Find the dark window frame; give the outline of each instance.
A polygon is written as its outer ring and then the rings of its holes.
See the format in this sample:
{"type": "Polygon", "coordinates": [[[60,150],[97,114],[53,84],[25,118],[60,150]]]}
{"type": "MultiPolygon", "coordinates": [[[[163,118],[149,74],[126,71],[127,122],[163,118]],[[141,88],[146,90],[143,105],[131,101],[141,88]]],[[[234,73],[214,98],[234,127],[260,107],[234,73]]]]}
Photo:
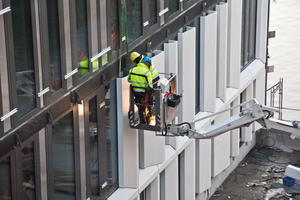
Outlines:
{"type": "MultiPolygon", "coordinates": [[[[16,77],[15,67],[14,42],[13,36],[12,15],[12,10],[3,16],[4,18],[5,39],[6,45],[6,51],[7,59],[9,87],[10,110],[13,110],[14,108],[18,108],[17,96],[16,77]]],[[[36,95],[40,92],[39,90],[40,86],[39,85],[40,79],[39,75],[38,60],[37,51],[38,53],[37,36],[36,29],[35,2],[32,0],[30,0],[31,16],[32,39],[33,53],[33,64],[35,80],[35,103],[36,107],[21,117],[19,118],[17,113],[11,116],[11,129],[12,129],[23,123],[31,117],[33,116],[41,110],[40,103],[41,99],[36,95]]],[[[11,0],[3,0],[2,3],[3,7],[11,7],[11,0]]]]}
{"type": "Polygon", "coordinates": [[[248,67],[251,63],[251,62],[255,60],[256,37],[256,25],[257,5],[257,0],[243,0],[242,5],[243,3],[242,14],[242,27],[241,54],[241,72],[248,67]],[[253,22],[254,24],[255,29],[254,30],[250,27],[253,22]],[[251,39],[253,39],[254,44],[250,44],[251,39]],[[252,53],[250,49],[254,50],[253,54],[249,54],[252,53]],[[252,5],[252,3],[255,3],[255,6],[252,5]]]}
{"type": "Polygon", "coordinates": [[[102,86],[84,98],[84,119],[85,129],[84,127],[85,133],[85,146],[86,168],[86,173],[87,175],[86,180],[86,184],[87,188],[86,193],[87,197],[91,197],[91,177],[87,174],[90,174],[90,162],[89,157],[90,159],[89,152],[90,145],[89,134],[89,101],[95,97],[97,97],[97,119],[98,141],[98,159],[99,163],[98,164],[99,172],[98,176],[100,199],[105,199],[109,197],[119,186],[119,181],[113,184],[109,189],[106,187],[102,188],[102,185],[107,182],[107,159],[106,139],[107,141],[106,134],[106,109],[103,103],[105,100],[105,86],[102,86]],[[100,109],[100,105],[103,104],[100,109]]]}
{"type": "MultiPolygon", "coordinates": [[[[81,192],[80,175],[80,156],[79,142],[78,111],[78,106],[73,106],[58,117],[52,121],[55,123],[64,117],[71,112],[73,112],[73,123],[74,145],[74,164],[75,188],[76,190],[75,195],[76,199],[80,199],[81,197],[81,192]]],[[[46,133],[46,152],[47,174],[47,187],[48,199],[54,199],[53,170],[53,164],[52,166],[53,157],[52,150],[53,152],[52,141],[52,125],[48,125],[45,127],[46,133]]]]}
{"type": "MultiPolygon", "coordinates": [[[[49,33],[48,31],[47,0],[42,0],[38,2],[39,6],[40,31],[41,43],[41,56],[42,56],[41,60],[43,68],[42,71],[43,80],[43,84],[44,88],[50,87],[49,88],[51,91],[51,77],[49,76],[50,72],[50,52],[51,50],[49,46],[49,33]]],[[[59,99],[63,94],[67,92],[67,81],[63,78],[66,73],[66,68],[65,51],[66,47],[65,46],[64,35],[63,8],[63,2],[58,0],[58,8],[59,28],[60,51],[61,61],[61,83],[62,87],[53,94],[51,92],[47,92],[44,96],[45,105],[49,105],[59,99]]]]}
{"type": "Polygon", "coordinates": [[[41,199],[41,178],[39,162],[39,156],[40,158],[39,149],[39,138],[38,133],[32,136],[14,149],[2,157],[1,156],[0,161],[2,161],[8,157],[10,157],[10,169],[11,185],[12,199],[23,199],[23,176],[22,172],[23,168],[22,163],[22,151],[23,147],[28,145],[28,144],[33,142],[34,144],[34,157],[35,179],[35,191],[36,199],[41,199]]]}

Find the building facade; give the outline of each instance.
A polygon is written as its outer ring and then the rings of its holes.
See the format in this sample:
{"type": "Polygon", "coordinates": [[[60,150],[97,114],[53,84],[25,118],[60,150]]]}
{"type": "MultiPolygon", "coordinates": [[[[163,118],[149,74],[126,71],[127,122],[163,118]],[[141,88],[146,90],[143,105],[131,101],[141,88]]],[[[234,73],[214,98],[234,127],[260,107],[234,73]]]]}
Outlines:
{"type": "MultiPolygon", "coordinates": [[[[152,61],[159,73],[177,73],[177,93],[184,93],[175,123],[191,122],[211,114],[239,104],[255,97],[263,105],[265,98],[268,34],[269,0],[229,0],[225,1],[209,0],[82,0],[0,0],[0,117],[0,199],[72,199],[147,200],[151,199],[172,200],[197,200],[208,199],[247,154],[256,143],[255,132],[261,127],[255,123],[248,127],[229,131],[212,139],[196,140],[185,137],[168,137],[156,136],[155,132],[130,128],[128,119],[129,99],[129,84],[127,80],[127,70],[133,67],[128,58],[128,53],[135,51],[152,57],[152,61]]],[[[194,128],[199,129],[221,121],[239,112],[239,107],[228,112],[197,122],[194,128]]]]}

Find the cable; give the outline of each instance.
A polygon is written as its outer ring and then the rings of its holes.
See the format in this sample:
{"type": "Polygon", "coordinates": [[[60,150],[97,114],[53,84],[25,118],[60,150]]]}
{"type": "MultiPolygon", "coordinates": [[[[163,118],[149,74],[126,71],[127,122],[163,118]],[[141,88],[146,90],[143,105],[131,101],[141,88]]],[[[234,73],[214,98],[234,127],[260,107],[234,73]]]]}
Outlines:
{"type": "Polygon", "coordinates": [[[164,121],[165,129],[165,134],[162,130],[162,136],[166,136],[167,134],[167,126],[165,122],[164,121]]]}

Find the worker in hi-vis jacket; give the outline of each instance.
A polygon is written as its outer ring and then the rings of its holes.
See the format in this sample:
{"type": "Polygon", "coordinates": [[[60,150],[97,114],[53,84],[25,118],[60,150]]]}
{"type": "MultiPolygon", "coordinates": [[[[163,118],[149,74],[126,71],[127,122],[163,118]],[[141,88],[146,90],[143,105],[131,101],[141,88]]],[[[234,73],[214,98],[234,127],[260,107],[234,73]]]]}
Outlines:
{"type": "Polygon", "coordinates": [[[147,62],[151,65],[149,66],[148,67],[150,72],[151,72],[153,87],[156,88],[159,80],[160,78],[157,71],[154,66],[152,61],[150,57],[141,55],[140,54],[136,52],[132,52],[130,55],[130,60],[135,63],[137,64],[143,61],[147,62]]]}
{"type": "Polygon", "coordinates": [[[152,77],[150,72],[146,64],[142,61],[137,63],[137,66],[129,70],[128,80],[131,84],[131,89],[133,93],[135,98],[135,102],[143,105],[138,105],[140,121],[140,123],[146,123],[144,112],[145,110],[145,104],[148,100],[148,96],[152,94],[151,93],[153,88],[152,77]]]}

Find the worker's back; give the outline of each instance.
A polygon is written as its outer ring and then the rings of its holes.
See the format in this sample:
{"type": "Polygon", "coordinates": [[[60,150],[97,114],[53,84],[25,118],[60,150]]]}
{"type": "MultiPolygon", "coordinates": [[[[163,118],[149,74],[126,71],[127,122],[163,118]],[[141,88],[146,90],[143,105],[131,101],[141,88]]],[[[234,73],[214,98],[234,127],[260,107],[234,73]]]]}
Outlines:
{"type": "Polygon", "coordinates": [[[138,63],[136,67],[133,68],[129,71],[128,80],[131,84],[134,91],[137,92],[145,92],[148,87],[153,89],[152,78],[151,74],[147,66],[143,63],[138,63]]]}

